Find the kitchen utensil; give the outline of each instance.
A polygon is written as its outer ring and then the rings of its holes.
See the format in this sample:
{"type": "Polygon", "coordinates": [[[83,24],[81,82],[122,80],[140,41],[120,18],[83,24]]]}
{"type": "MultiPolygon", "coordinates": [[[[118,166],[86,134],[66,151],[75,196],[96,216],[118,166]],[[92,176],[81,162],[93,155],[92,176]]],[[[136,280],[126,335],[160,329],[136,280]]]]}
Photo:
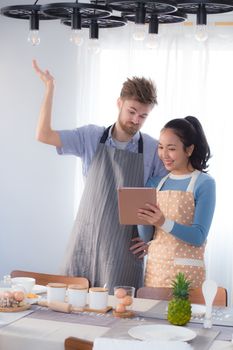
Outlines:
{"type": "Polygon", "coordinates": [[[212,326],[212,307],[213,301],[216,295],[217,291],[217,285],[215,281],[211,280],[205,280],[202,285],[202,290],[205,301],[206,307],[206,309],[204,321],[204,328],[211,328],[212,326]]]}

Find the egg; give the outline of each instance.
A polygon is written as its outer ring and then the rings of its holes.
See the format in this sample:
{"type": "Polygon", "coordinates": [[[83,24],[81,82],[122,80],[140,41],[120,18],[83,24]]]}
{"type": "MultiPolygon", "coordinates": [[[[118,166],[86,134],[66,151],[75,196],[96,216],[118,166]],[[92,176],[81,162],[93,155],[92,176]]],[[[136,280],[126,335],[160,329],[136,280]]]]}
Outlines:
{"type": "Polygon", "coordinates": [[[116,305],[116,312],[122,313],[126,311],[125,305],[124,305],[120,303],[121,304],[116,305]]]}
{"type": "Polygon", "coordinates": [[[6,299],[10,299],[14,296],[13,295],[10,291],[6,291],[5,293],[4,291],[3,297],[6,299]]]}
{"type": "Polygon", "coordinates": [[[123,288],[119,288],[115,290],[115,293],[114,293],[117,298],[120,299],[125,297],[127,293],[125,289],[123,288]]]}
{"type": "Polygon", "coordinates": [[[130,306],[133,302],[133,298],[131,296],[127,295],[121,300],[123,301],[121,301],[123,305],[128,306],[130,306]]]}
{"type": "Polygon", "coordinates": [[[23,292],[21,291],[15,291],[13,295],[15,300],[19,302],[23,301],[23,300],[25,296],[23,292]]]}

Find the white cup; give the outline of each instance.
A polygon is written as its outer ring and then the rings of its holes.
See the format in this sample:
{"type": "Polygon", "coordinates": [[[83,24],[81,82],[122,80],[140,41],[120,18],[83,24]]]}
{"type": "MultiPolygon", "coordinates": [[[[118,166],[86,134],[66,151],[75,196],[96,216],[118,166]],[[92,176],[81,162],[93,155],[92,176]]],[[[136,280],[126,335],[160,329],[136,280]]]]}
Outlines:
{"type": "Polygon", "coordinates": [[[86,305],[87,301],[87,288],[84,287],[80,285],[75,285],[75,284],[73,285],[69,285],[68,288],[68,303],[72,305],[74,307],[83,307],[86,305]]]}
{"type": "Polygon", "coordinates": [[[34,286],[36,282],[35,278],[27,277],[14,277],[16,278],[11,278],[11,282],[13,286],[18,286],[23,288],[26,293],[31,293],[32,289],[34,286]]]}
{"type": "Polygon", "coordinates": [[[48,303],[50,303],[56,301],[64,302],[65,301],[66,289],[66,284],[60,283],[48,283],[47,288],[47,299],[48,303]]]}
{"type": "Polygon", "coordinates": [[[91,309],[95,309],[99,310],[104,309],[108,306],[108,289],[100,287],[93,287],[89,289],[89,308],[91,309]]]}

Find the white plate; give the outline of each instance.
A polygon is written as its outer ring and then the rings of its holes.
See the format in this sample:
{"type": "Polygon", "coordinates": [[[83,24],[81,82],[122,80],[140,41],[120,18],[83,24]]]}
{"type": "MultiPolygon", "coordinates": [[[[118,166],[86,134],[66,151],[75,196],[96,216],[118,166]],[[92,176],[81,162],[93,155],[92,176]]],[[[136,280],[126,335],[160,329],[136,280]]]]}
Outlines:
{"type": "Polygon", "coordinates": [[[36,284],[32,289],[32,293],[36,294],[40,294],[48,292],[47,291],[47,287],[45,286],[36,284]]]}
{"type": "Polygon", "coordinates": [[[137,326],[130,329],[129,328],[128,334],[134,338],[142,340],[157,340],[162,341],[160,340],[175,341],[189,341],[195,338],[197,334],[193,331],[187,328],[179,326],[167,325],[161,325],[157,324],[155,325],[147,325],[137,326]]]}

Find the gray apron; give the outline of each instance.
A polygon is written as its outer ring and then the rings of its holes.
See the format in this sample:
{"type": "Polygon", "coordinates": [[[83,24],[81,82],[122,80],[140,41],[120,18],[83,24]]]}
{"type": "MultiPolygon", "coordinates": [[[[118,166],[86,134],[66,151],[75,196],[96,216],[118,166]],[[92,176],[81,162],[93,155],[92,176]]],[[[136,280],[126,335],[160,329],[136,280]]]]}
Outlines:
{"type": "Polygon", "coordinates": [[[123,225],[119,225],[117,194],[117,188],[122,186],[129,187],[142,187],[144,182],[143,143],[141,133],[138,145],[138,153],[118,149],[105,145],[105,141],[107,140],[110,127],[108,127],[103,134],[89,169],[83,194],[80,203],[79,208],[69,243],[65,261],[64,268],[62,272],[68,275],[81,276],[88,278],[92,286],[104,286],[106,283],[110,293],[113,293],[113,287],[117,285],[128,285],[133,286],[137,289],[143,285],[143,259],[139,259],[128,250],[132,244],[131,239],[138,236],[137,230],[135,226],[123,225]]]}

